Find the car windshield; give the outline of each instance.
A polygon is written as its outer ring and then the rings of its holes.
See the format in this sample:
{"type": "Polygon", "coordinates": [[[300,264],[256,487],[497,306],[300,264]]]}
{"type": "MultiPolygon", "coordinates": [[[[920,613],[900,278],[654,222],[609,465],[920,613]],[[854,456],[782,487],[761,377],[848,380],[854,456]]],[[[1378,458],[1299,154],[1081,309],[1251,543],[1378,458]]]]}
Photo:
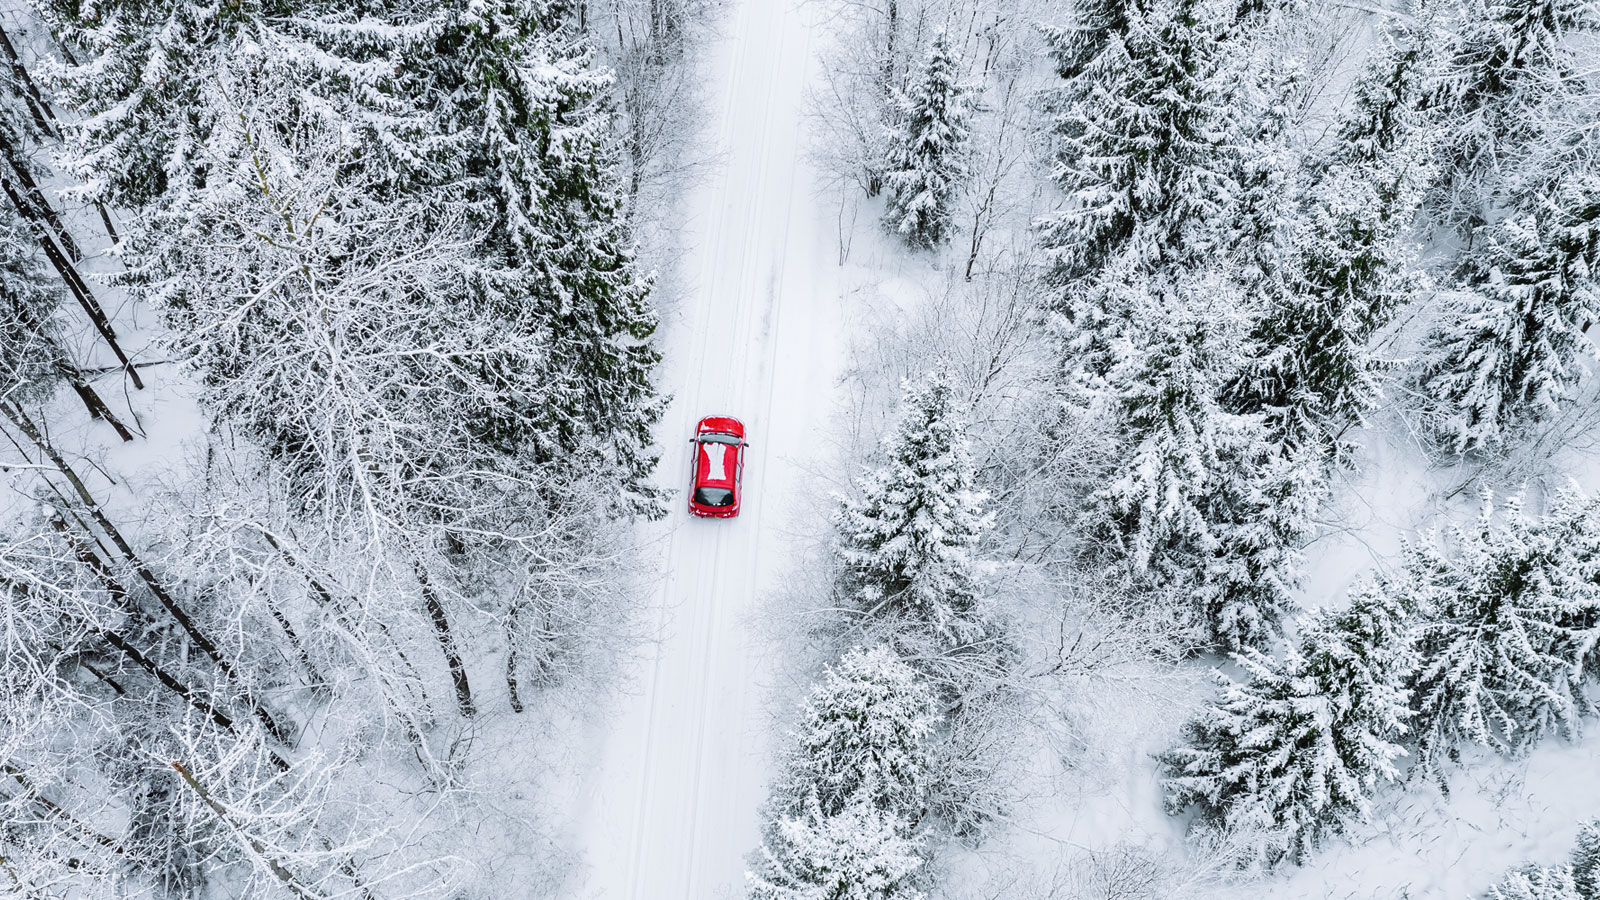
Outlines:
{"type": "Polygon", "coordinates": [[[704,432],[699,435],[699,441],[707,443],[713,443],[733,445],[737,445],[740,441],[739,437],[729,434],[714,432],[704,432]]]}
{"type": "Polygon", "coordinates": [[[694,500],[697,505],[711,507],[724,507],[731,506],[733,502],[733,493],[730,489],[710,487],[700,487],[694,491],[694,500]]]}

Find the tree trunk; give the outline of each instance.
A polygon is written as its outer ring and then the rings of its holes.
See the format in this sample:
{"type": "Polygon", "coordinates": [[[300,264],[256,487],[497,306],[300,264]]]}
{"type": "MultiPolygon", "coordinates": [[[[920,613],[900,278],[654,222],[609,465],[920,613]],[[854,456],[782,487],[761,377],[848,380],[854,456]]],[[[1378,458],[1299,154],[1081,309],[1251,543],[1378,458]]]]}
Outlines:
{"type": "Polygon", "coordinates": [[[329,686],[317,668],[289,619],[270,599],[265,599],[265,604],[276,622],[288,638],[309,681],[309,687],[315,695],[325,697],[329,694],[329,686]]]}
{"type": "MultiPolygon", "coordinates": [[[[152,676],[167,689],[180,697],[219,726],[231,731],[237,731],[233,720],[197,691],[186,685],[117,632],[107,629],[95,628],[95,634],[152,676]]],[[[70,544],[79,558],[95,575],[114,598],[123,599],[127,597],[126,588],[118,581],[105,562],[81,543],[81,536],[73,532],[58,518],[52,518],[51,524],[70,544]]],[[[268,754],[279,771],[288,771],[289,763],[275,751],[269,749],[268,754]]],[[[124,692],[120,686],[101,675],[91,667],[85,666],[92,673],[111,684],[120,693],[124,692]]]]}
{"type": "Polygon", "coordinates": [[[77,373],[73,373],[69,383],[84,404],[92,418],[104,421],[111,425],[124,442],[131,442],[134,438],[133,434],[120,422],[99,396],[77,373]]]}
{"type": "Polygon", "coordinates": [[[73,266],[51,238],[43,223],[28,214],[27,204],[17,193],[14,186],[8,179],[0,178],[0,185],[16,208],[27,218],[49,259],[93,324],[128,374],[136,389],[142,389],[143,385],[137,371],[121,348],[107,316],[73,266]]]}
{"type": "Polygon", "coordinates": [[[519,691],[518,623],[520,606],[513,606],[509,613],[506,628],[507,651],[506,672],[506,680],[511,708],[516,713],[522,713],[524,710],[519,691]]]}
{"type": "Polygon", "coordinates": [[[54,114],[38,90],[22,62],[14,46],[2,28],[0,28],[0,47],[6,55],[18,83],[22,86],[27,104],[36,123],[41,130],[52,137],[60,137],[59,130],[55,127],[56,121],[54,114]]]}
{"type": "Polygon", "coordinates": [[[248,846],[253,857],[262,864],[300,900],[323,900],[321,895],[303,886],[276,858],[272,857],[259,839],[245,832],[234,819],[227,808],[214,799],[209,792],[180,761],[172,761],[171,765],[184,781],[217,816],[222,823],[248,846]]]}
{"type": "Polygon", "coordinates": [[[256,716],[272,736],[286,745],[290,738],[265,708],[254,700],[232,664],[223,656],[215,643],[203,633],[195,622],[136,553],[120,532],[104,514],[79,477],[20,409],[9,403],[0,403],[0,411],[40,449],[67,481],[97,524],[150,591],[196,645],[201,648],[236,686],[251,705],[256,716]]]}
{"type": "Polygon", "coordinates": [[[466,671],[445,612],[422,567],[418,564],[415,568],[426,609],[432,621],[437,640],[444,655],[453,681],[459,712],[469,719],[475,715],[475,708],[466,671]]]}
{"type": "Polygon", "coordinates": [[[0,142],[0,151],[5,155],[21,189],[19,192],[26,204],[18,207],[28,219],[45,222],[55,233],[73,262],[81,261],[82,253],[72,236],[22,161],[21,151],[0,142]]]}

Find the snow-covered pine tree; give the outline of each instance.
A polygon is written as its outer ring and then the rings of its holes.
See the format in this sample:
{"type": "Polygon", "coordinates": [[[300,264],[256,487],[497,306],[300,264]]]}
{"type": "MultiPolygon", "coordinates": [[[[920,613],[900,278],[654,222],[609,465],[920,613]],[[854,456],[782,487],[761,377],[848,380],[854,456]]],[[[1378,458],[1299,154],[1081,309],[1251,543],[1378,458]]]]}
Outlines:
{"type": "MultiPolygon", "coordinates": [[[[1096,273],[1117,255],[1128,254],[1137,270],[1189,265],[1216,247],[1215,223],[1231,221],[1235,193],[1232,133],[1235,129],[1228,88],[1218,76],[1225,47],[1219,40],[1231,24],[1233,5],[1215,0],[1153,0],[1147,5],[1130,3],[1121,8],[1128,21],[1124,32],[1110,31],[1106,45],[1054,99],[1058,148],[1053,176],[1068,196],[1064,210],[1042,220],[1042,244],[1051,260],[1053,281],[1071,291],[1084,276],[1096,273]]],[[[1072,67],[1071,46],[1057,49],[1058,66],[1072,67]]]]}
{"type": "Polygon", "coordinates": [[[1200,567],[1201,584],[1194,590],[1212,644],[1227,650],[1267,646],[1279,632],[1282,621],[1294,608],[1292,593],[1298,585],[1302,544],[1308,536],[1315,512],[1326,490],[1326,462],[1317,448],[1287,450],[1259,437],[1229,466],[1242,472],[1221,485],[1211,498],[1209,516],[1216,546],[1200,567]]]}
{"type": "Polygon", "coordinates": [[[1119,362],[1109,371],[1097,398],[1120,428],[1129,451],[1116,479],[1090,498],[1098,520],[1106,526],[1105,536],[1120,545],[1136,570],[1196,569],[1215,546],[1208,499],[1258,423],[1253,418],[1229,414],[1215,403],[1217,355],[1226,351],[1235,324],[1194,314],[1187,285],[1163,281],[1125,285],[1125,304],[1138,328],[1111,345],[1110,355],[1119,362]]]}
{"type": "Polygon", "coordinates": [[[1489,499],[1473,527],[1451,529],[1453,552],[1445,553],[1434,539],[1408,547],[1400,588],[1415,596],[1424,619],[1419,632],[1420,666],[1411,685],[1420,763],[1436,775],[1461,743],[1481,744],[1506,753],[1523,752],[1552,730],[1575,734],[1588,701],[1581,655],[1591,644],[1593,611],[1600,607],[1600,536],[1595,503],[1570,490],[1557,495],[1543,518],[1525,514],[1521,498],[1509,499],[1500,522],[1489,499]]]}
{"type": "Polygon", "coordinates": [[[1195,278],[1158,276],[1113,287],[1118,305],[1127,310],[1128,331],[1104,347],[1108,358],[1119,360],[1102,380],[1084,376],[1084,394],[1117,431],[1121,460],[1110,482],[1089,498],[1091,532],[1127,562],[1136,576],[1181,586],[1195,597],[1206,625],[1208,639],[1228,649],[1265,645],[1290,603],[1298,549],[1320,488],[1315,461],[1303,454],[1282,456],[1265,440],[1261,416],[1232,413],[1217,403],[1218,390],[1237,360],[1243,325],[1235,284],[1221,275],[1203,274],[1195,278]]]}
{"type": "Polygon", "coordinates": [[[1429,339],[1416,383],[1434,409],[1433,430],[1456,452],[1499,449],[1570,396],[1583,374],[1583,357],[1595,357],[1595,348],[1584,330],[1600,316],[1600,175],[1589,171],[1552,185],[1551,194],[1538,198],[1535,206],[1477,230],[1475,247],[1462,266],[1462,288],[1454,294],[1429,339]]]}
{"type": "Polygon", "coordinates": [[[846,568],[842,584],[850,602],[875,617],[897,614],[913,619],[951,643],[967,642],[986,632],[986,606],[978,581],[977,545],[993,519],[981,509],[986,497],[977,488],[963,421],[948,373],[938,370],[904,385],[895,428],[882,442],[883,463],[860,477],[855,494],[845,500],[835,519],[839,556],[846,568]]]}
{"type": "Polygon", "coordinates": [[[1066,82],[1074,82],[1096,58],[1110,46],[1123,41],[1132,23],[1130,16],[1145,6],[1137,0],[1080,0],[1070,6],[1070,18],[1064,25],[1044,25],[1040,27],[1057,75],[1066,82]]]}
{"type": "Polygon", "coordinates": [[[1416,105],[1422,60],[1418,37],[1404,28],[1391,35],[1357,86],[1353,111],[1341,127],[1338,145],[1310,190],[1305,207],[1291,226],[1281,288],[1252,330],[1250,363],[1224,392],[1234,410],[1265,412],[1272,439],[1293,449],[1314,442],[1338,454],[1337,434],[1357,420],[1379,397],[1379,363],[1368,348],[1372,336],[1418,288],[1403,235],[1416,209],[1424,169],[1416,105]]]}
{"type": "Polygon", "coordinates": [[[878,808],[863,799],[856,799],[835,815],[824,814],[814,800],[795,815],[787,815],[774,824],[773,834],[762,848],[754,870],[748,873],[750,900],[923,900],[925,894],[914,886],[913,877],[925,863],[923,844],[896,812],[878,808]]]}
{"type": "Polygon", "coordinates": [[[1426,105],[1437,127],[1449,138],[1439,142],[1438,180],[1428,205],[1433,218],[1464,233],[1494,219],[1492,207],[1504,204],[1503,176],[1515,170],[1530,146],[1543,140],[1536,110],[1574,78],[1582,65],[1571,35],[1600,31],[1600,11],[1581,0],[1471,0],[1462,4],[1458,21],[1447,31],[1441,62],[1428,85],[1426,105]]]}
{"type": "Polygon", "coordinates": [[[1575,847],[1573,851],[1571,864],[1575,886],[1581,900],[1600,900],[1600,817],[1585,823],[1580,829],[1575,847]]]}
{"type": "Polygon", "coordinates": [[[971,108],[970,90],[961,80],[960,63],[942,29],[934,38],[926,57],[905,91],[896,96],[899,112],[889,129],[886,157],[883,167],[886,196],[886,224],[915,247],[934,247],[944,242],[952,228],[952,206],[968,172],[968,148],[971,108]]]}
{"type": "Polygon", "coordinates": [[[858,648],[847,652],[836,666],[830,667],[806,699],[775,809],[797,815],[805,803],[815,804],[824,816],[838,815],[854,800],[864,800],[877,809],[895,812],[914,826],[924,813],[930,776],[927,742],[937,721],[933,695],[917,673],[885,645],[866,650],[858,648]]]}
{"type": "Polygon", "coordinates": [[[845,897],[866,900],[921,900],[909,878],[925,863],[918,827],[926,812],[931,778],[928,742],[937,721],[934,697],[916,672],[884,644],[867,650],[854,648],[824,674],[805,702],[784,773],[767,805],[763,844],[749,873],[750,897],[764,900],[832,900],[845,897]]]}
{"type": "Polygon", "coordinates": [[[1535,866],[1510,873],[1502,883],[1491,889],[1489,896],[1490,900],[1589,900],[1576,888],[1571,868],[1565,865],[1551,867],[1535,866]]]}
{"type": "Polygon", "coordinates": [[[1236,657],[1249,676],[1242,684],[1218,675],[1226,687],[1223,699],[1187,725],[1185,745],[1161,755],[1169,812],[1197,807],[1201,835],[1224,835],[1244,848],[1241,865],[1300,860],[1328,836],[1367,816],[1375,787],[1398,777],[1394,760],[1405,753],[1397,742],[1406,730],[1407,706],[1403,683],[1415,664],[1409,610],[1388,591],[1372,586],[1358,592],[1345,612],[1319,615],[1280,663],[1251,650],[1236,657]]]}

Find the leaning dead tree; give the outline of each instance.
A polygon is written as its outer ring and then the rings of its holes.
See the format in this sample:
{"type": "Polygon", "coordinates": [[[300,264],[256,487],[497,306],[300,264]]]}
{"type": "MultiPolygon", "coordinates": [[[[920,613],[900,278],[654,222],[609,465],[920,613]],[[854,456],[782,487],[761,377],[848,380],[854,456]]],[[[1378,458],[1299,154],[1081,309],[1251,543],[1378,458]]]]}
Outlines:
{"type": "Polygon", "coordinates": [[[136,389],[143,389],[143,384],[136,368],[120,344],[109,317],[71,261],[54,239],[49,224],[54,214],[46,216],[18,192],[16,183],[0,174],[0,188],[29,225],[49,260],[98,333],[110,348],[136,389]]]}
{"type": "Polygon", "coordinates": [[[87,516],[97,529],[96,542],[102,536],[110,542],[123,565],[134,573],[146,589],[195,646],[203,652],[221,673],[238,691],[241,698],[268,733],[281,742],[290,744],[290,734],[252,694],[246,678],[188,610],[136,550],[111,520],[76,471],[53,445],[40,427],[19,407],[8,401],[0,401],[0,414],[50,465],[40,467],[41,477],[61,501],[61,506],[72,511],[76,520],[82,522],[81,516],[87,516]],[[62,492],[57,482],[43,473],[53,468],[69,489],[62,492]]]}

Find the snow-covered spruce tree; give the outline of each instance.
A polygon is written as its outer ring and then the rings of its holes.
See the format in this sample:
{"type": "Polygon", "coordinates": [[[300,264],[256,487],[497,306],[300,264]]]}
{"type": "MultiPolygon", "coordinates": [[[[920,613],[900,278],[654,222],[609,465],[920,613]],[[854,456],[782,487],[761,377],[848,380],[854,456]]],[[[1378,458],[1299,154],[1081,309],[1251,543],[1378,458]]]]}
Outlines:
{"type": "Polygon", "coordinates": [[[751,862],[750,896],[759,900],[802,900],[844,898],[867,900],[914,900],[921,897],[911,878],[924,862],[918,828],[927,808],[930,758],[927,745],[937,720],[933,695],[914,670],[882,644],[870,650],[853,649],[828,671],[806,700],[784,772],[767,807],[763,846],[751,862]]]}
{"type": "Polygon", "coordinates": [[[831,667],[806,699],[777,800],[778,807],[793,812],[812,802],[827,816],[838,815],[854,798],[865,797],[876,808],[898,812],[915,826],[926,804],[929,777],[927,744],[937,720],[933,696],[918,674],[885,645],[866,650],[854,649],[844,655],[837,666],[831,667]]]}
{"type": "Polygon", "coordinates": [[[1551,867],[1535,866],[1509,874],[1503,882],[1490,890],[1489,900],[1589,900],[1575,887],[1572,870],[1567,865],[1551,867]]]}
{"type": "Polygon", "coordinates": [[[815,803],[774,823],[773,836],[763,847],[756,869],[749,873],[749,900],[923,900],[925,894],[913,886],[913,877],[925,863],[924,848],[902,817],[892,811],[882,810],[858,798],[834,816],[824,815],[815,803]]]}
{"type": "Polygon", "coordinates": [[[1575,885],[1581,900],[1600,900],[1600,817],[1586,822],[1580,830],[1572,856],[1572,868],[1575,885]]]}
{"type": "Polygon", "coordinates": [[[1081,0],[1070,5],[1068,22],[1061,25],[1044,25],[1040,27],[1048,48],[1057,76],[1069,83],[1079,78],[1093,61],[1110,46],[1124,41],[1132,23],[1131,14],[1144,7],[1133,0],[1081,0]]]}
{"type": "Polygon", "coordinates": [[[1279,289],[1271,292],[1269,308],[1252,328],[1250,362],[1224,393],[1234,410],[1265,412],[1271,438],[1294,449],[1312,442],[1336,453],[1341,449],[1337,435],[1378,400],[1380,365],[1368,347],[1373,335],[1418,288],[1404,234],[1418,204],[1425,152],[1416,108],[1422,61],[1419,38],[1408,29],[1392,33],[1357,86],[1353,111],[1340,129],[1338,146],[1331,154],[1289,230],[1279,289]]]}
{"type": "MultiPolygon", "coordinates": [[[[1126,4],[1126,29],[1109,31],[1105,45],[1052,100],[1058,146],[1053,176],[1068,197],[1063,211],[1041,220],[1042,243],[1052,262],[1052,278],[1070,293],[1081,290],[1080,279],[1101,270],[1112,258],[1127,253],[1137,270],[1189,265],[1216,246],[1215,224],[1231,219],[1236,185],[1231,134],[1235,130],[1228,88],[1218,76],[1225,47],[1220,41],[1231,23],[1232,5],[1213,0],[1152,0],[1145,4],[1126,4]]],[[[1053,49],[1059,68],[1070,72],[1080,51],[1074,45],[1058,43],[1053,49]]]]}
{"type": "Polygon", "coordinates": [[[841,584],[849,603],[873,617],[902,616],[922,625],[952,644],[972,642],[988,630],[986,605],[977,581],[979,562],[975,556],[978,543],[993,519],[981,509],[986,496],[978,492],[963,421],[948,374],[938,369],[919,380],[905,383],[895,429],[882,441],[883,464],[862,475],[854,495],[846,499],[836,518],[838,553],[846,571],[841,584]]]}
{"type": "Polygon", "coordinates": [[[459,0],[440,7],[438,32],[428,45],[407,56],[400,89],[406,102],[416,107],[421,127],[393,164],[414,169],[418,192],[443,219],[465,212],[482,237],[475,251],[500,273],[481,301],[511,318],[535,322],[545,348],[538,368],[548,389],[538,403],[525,408],[526,422],[502,422],[508,443],[527,443],[538,462],[562,473],[562,480],[592,479],[617,485],[611,507],[619,513],[664,513],[658,490],[648,481],[656,460],[650,452],[650,429],[666,405],[653,385],[652,370],[660,357],[650,342],[657,320],[649,300],[650,278],[639,271],[625,214],[610,74],[595,68],[585,42],[563,23],[561,3],[501,1],[487,4],[459,0]]]}
{"type": "Polygon", "coordinates": [[[1265,439],[1261,416],[1230,413],[1217,400],[1218,389],[1237,359],[1243,322],[1236,311],[1235,285],[1219,275],[1171,280],[1161,277],[1115,289],[1134,326],[1106,348],[1118,362],[1103,379],[1085,378],[1085,394],[1117,432],[1121,460],[1111,481],[1089,498],[1090,531],[1139,577],[1177,586],[1194,596],[1210,640],[1228,649],[1264,645],[1289,607],[1300,541],[1320,489],[1317,461],[1300,456],[1280,456],[1265,439]]]}
{"type": "Polygon", "coordinates": [[[1169,811],[1175,814],[1195,806],[1200,837],[1224,837],[1243,849],[1240,865],[1275,864],[1283,860],[1300,861],[1328,836],[1368,816],[1374,788],[1397,777],[1394,760],[1405,753],[1399,744],[1408,714],[1404,682],[1415,665],[1410,609],[1381,586],[1359,590],[1344,613],[1318,615],[1280,662],[1250,650],[1236,657],[1249,676],[1242,684],[1223,677],[1225,697],[1187,725],[1186,744],[1161,755],[1169,811]]]}
{"type": "Polygon", "coordinates": [[[886,189],[886,225],[915,247],[936,247],[945,241],[952,228],[952,207],[968,171],[968,147],[971,91],[961,80],[960,64],[942,30],[936,35],[920,68],[915,72],[908,88],[896,97],[900,112],[890,127],[883,170],[886,189]]]}
{"type": "Polygon", "coordinates": [[[1531,147],[1549,138],[1541,133],[1539,108],[1569,85],[1583,66],[1572,35],[1600,30],[1600,12],[1580,0],[1471,0],[1462,4],[1457,19],[1445,35],[1442,58],[1428,85],[1426,104],[1436,128],[1449,137],[1439,142],[1438,180],[1427,207],[1435,220],[1464,233],[1493,219],[1492,208],[1507,204],[1504,189],[1507,174],[1515,171],[1531,147]]]}
{"type": "Polygon", "coordinates": [[[1489,500],[1473,527],[1451,529],[1452,552],[1444,552],[1433,539],[1408,547],[1404,571],[1395,588],[1410,593],[1424,617],[1419,633],[1420,666],[1411,685],[1420,762],[1435,775],[1464,742],[1483,745],[1507,754],[1525,751],[1550,732],[1575,733],[1589,702],[1582,657],[1593,645],[1600,598],[1600,535],[1595,504],[1574,491],[1563,491],[1554,498],[1545,517],[1526,515],[1520,497],[1509,500],[1499,522],[1489,500]]]}
{"type": "Polygon", "coordinates": [[[1453,294],[1425,349],[1422,367],[1416,377],[1418,390],[1431,406],[1433,431],[1455,452],[1500,449],[1570,396],[1583,373],[1583,357],[1594,357],[1595,349],[1583,330],[1600,315],[1600,177],[1591,172],[1552,185],[1552,193],[1538,198],[1536,204],[1477,231],[1478,244],[1462,264],[1461,288],[1453,294]]]}

